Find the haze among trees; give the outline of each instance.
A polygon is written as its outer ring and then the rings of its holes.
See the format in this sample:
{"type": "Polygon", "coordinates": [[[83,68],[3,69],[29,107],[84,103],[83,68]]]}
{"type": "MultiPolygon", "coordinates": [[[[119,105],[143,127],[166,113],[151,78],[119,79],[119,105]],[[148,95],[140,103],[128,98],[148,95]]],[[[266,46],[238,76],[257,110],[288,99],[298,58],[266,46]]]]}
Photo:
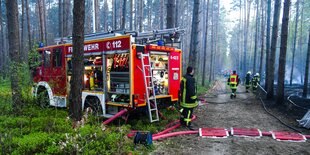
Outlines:
{"type": "MultiPolygon", "coordinates": [[[[284,84],[304,84],[304,94],[306,94],[308,86],[309,61],[310,1],[304,0],[232,0],[229,8],[224,0],[85,0],[85,17],[75,17],[84,12],[82,8],[75,15],[72,0],[0,0],[0,39],[1,43],[0,54],[0,73],[2,79],[10,78],[12,82],[12,90],[14,107],[18,111],[23,104],[19,96],[21,92],[19,87],[21,82],[16,72],[21,64],[28,64],[28,52],[40,43],[53,46],[55,38],[61,38],[69,36],[78,37],[85,34],[115,30],[132,30],[141,32],[161,29],[178,27],[185,30],[185,34],[181,36],[183,56],[183,70],[189,65],[196,67],[196,76],[199,84],[206,86],[215,81],[224,70],[235,70],[243,78],[246,72],[261,73],[261,83],[268,92],[267,97],[272,100],[276,94],[278,103],[283,104],[284,84]],[[83,32],[77,27],[73,20],[85,20],[83,32]],[[228,14],[235,13],[233,18],[228,14]]],[[[81,40],[74,42],[74,50],[83,47],[81,40]]]]}

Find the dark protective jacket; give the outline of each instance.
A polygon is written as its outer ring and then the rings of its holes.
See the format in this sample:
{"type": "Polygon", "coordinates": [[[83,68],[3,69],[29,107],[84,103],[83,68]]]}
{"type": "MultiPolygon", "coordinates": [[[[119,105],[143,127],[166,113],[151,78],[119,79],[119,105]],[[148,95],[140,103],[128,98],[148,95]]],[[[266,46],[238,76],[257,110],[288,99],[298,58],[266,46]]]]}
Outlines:
{"type": "Polygon", "coordinates": [[[250,87],[251,83],[251,75],[250,74],[246,74],[245,81],[245,83],[246,87],[250,87]]]}
{"type": "Polygon", "coordinates": [[[195,86],[196,86],[195,80],[192,75],[188,74],[185,74],[187,75],[183,76],[181,81],[180,88],[180,103],[182,107],[189,108],[193,108],[198,106],[197,98],[196,94],[196,90],[195,86]]]}

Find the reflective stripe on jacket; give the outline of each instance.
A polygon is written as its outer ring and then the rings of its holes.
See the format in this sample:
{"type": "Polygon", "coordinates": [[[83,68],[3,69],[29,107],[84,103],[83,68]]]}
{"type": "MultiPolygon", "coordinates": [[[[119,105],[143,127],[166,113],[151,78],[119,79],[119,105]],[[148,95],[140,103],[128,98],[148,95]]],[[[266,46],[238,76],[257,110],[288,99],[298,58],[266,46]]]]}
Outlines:
{"type": "Polygon", "coordinates": [[[191,75],[187,74],[183,77],[182,76],[180,87],[180,104],[182,107],[189,108],[193,108],[198,106],[197,98],[196,93],[195,84],[195,80],[191,75]]]}

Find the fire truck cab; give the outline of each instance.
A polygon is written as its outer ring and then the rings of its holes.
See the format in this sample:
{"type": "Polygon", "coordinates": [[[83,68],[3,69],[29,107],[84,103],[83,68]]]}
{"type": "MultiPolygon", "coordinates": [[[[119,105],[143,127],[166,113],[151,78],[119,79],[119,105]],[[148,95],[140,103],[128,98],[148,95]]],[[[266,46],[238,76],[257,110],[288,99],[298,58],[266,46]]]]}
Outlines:
{"type": "MultiPolygon", "coordinates": [[[[102,35],[91,35],[85,37],[84,48],[84,75],[83,79],[82,104],[83,110],[89,107],[96,111],[98,115],[109,118],[124,108],[133,109],[147,106],[147,101],[154,93],[158,104],[165,104],[178,101],[178,96],[179,84],[181,79],[182,59],[182,51],[176,47],[164,45],[162,40],[157,40],[152,43],[149,42],[150,38],[156,39],[159,35],[162,38],[167,35],[171,36],[181,32],[177,29],[169,29],[164,31],[170,33],[164,33],[161,31],[157,31],[157,37],[154,31],[142,37],[143,33],[128,33],[118,34],[120,33],[110,33],[102,35]],[[150,84],[154,88],[146,89],[150,84]],[[148,93],[145,91],[153,91],[148,93]],[[151,67],[147,68],[148,64],[151,67]]],[[[48,99],[47,104],[51,106],[64,107],[68,105],[72,72],[72,51],[73,53],[72,43],[68,42],[67,43],[39,48],[38,51],[42,58],[42,63],[35,71],[33,93],[36,96],[43,93],[48,99]]]]}

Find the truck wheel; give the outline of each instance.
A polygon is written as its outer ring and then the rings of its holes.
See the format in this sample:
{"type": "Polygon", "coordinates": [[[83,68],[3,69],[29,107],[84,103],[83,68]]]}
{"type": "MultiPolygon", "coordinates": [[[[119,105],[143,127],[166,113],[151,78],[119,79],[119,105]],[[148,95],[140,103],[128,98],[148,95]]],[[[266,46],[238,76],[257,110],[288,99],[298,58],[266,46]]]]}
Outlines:
{"type": "Polygon", "coordinates": [[[102,108],[100,104],[100,100],[96,97],[87,97],[85,101],[84,111],[88,110],[90,108],[93,115],[97,116],[102,114],[102,108]]]}
{"type": "Polygon", "coordinates": [[[48,93],[46,89],[41,89],[37,95],[36,101],[37,105],[38,105],[42,108],[46,108],[49,107],[49,98],[48,93]]]}

